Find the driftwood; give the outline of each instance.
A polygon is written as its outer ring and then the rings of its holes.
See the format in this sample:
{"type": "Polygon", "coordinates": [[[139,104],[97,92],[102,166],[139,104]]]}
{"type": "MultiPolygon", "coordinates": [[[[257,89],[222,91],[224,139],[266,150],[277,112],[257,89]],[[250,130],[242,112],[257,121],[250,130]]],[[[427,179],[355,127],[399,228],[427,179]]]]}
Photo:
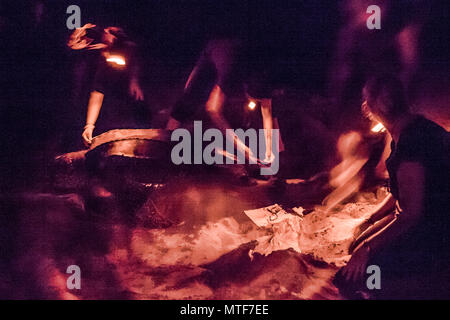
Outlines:
{"type": "Polygon", "coordinates": [[[108,131],[98,136],[94,137],[90,146],[88,153],[97,151],[100,149],[104,156],[121,156],[137,158],[150,159],[169,157],[167,152],[169,145],[170,137],[168,132],[160,129],[118,129],[108,131]]]}

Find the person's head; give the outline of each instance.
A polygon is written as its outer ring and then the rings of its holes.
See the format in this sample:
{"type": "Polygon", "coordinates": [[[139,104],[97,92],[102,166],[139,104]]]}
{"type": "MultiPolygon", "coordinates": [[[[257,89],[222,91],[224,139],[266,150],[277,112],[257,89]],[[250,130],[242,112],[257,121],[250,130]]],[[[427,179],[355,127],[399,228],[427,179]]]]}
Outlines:
{"type": "Polygon", "coordinates": [[[88,23],[83,26],[79,28],[76,28],[74,32],[70,36],[69,40],[67,43],[68,47],[74,50],[79,50],[88,49],[86,50],[101,49],[107,46],[101,42],[102,38],[102,33],[96,25],[88,23]]]}
{"type": "Polygon", "coordinates": [[[103,29],[93,24],[88,23],[82,27],[75,30],[70,37],[67,45],[72,49],[76,50],[80,50],[84,49],[91,50],[106,49],[118,46],[119,47],[128,39],[125,33],[122,28],[116,27],[108,27],[103,29]]]}
{"type": "Polygon", "coordinates": [[[394,123],[409,114],[409,109],[407,103],[403,85],[401,81],[396,77],[392,75],[384,75],[382,76],[374,77],[367,82],[363,90],[363,94],[364,102],[362,106],[363,113],[370,118],[374,118],[386,126],[392,125],[394,123]]]}
{"type": "Polygon", "coordinates": [[[105,28],[103,33],[102,42],[108,45],[108,46],[112,46],[117,44],[128,40],[128,38],[123,29],[118,27],[110,27],[112,26],[105,28]]]}

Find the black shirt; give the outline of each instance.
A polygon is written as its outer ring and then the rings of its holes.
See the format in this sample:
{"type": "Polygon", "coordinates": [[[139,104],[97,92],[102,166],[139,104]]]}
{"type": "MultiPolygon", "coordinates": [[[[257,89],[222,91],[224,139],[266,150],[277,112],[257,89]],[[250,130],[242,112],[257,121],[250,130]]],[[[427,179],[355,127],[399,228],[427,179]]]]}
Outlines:
{"type": "Polygon", "coordinates": [[[150,120],[151,116],[150,111],[145,103],[141,101],[137,101],[130,95],[130,82],[133,77],[138,77],[138,66],[134,43],[127,43],[119,48],[111,48],[110,53],[111,56],[121,56],[125,61],[125,65],[118,65],[113,62],[107,62],[104,56],[100,54],[93,84],[92,91],[97,91],[104,94],[103,104],[96,125],[96,134],[113,129],[129,129],[146,128],[150,127],[150,120]]]}
{"type": "Polygon", "coordinates": [[[391,146],[392,150],[391,154],[386,163],[390,177],[390,190],[396,199],[401,203],[397,178],[397,172],[402,162],[415,162],[419,163],[424,167],[425,171],[424,221],[422,221],[418,227],[426,238],[430,239],[434,237],[440,241],[450,242],[449,227],[450,223],[450,134],[441,127],[435,123],[422,117],[416,117],[405,129],[402,133],[397,144],[393,141],[391,146]]]}
{"type": "Polygon", "coordinates": [[[136,67],[137,69],[136,56],[134,48],[131,44],[129,45],[125,45],[120,48],[112,48],[108,54],[121,56],[125,61],[126,65],[122,66],[118,65],[113,62],[107,62],[106,58],[102,55],[100,55],[94,80],[93,90],[103,93],[106,96],[112,96],[118,98],[128,98],[129,94],[129,88],[130,80],[134,73],[137,74],[136,67]]]}

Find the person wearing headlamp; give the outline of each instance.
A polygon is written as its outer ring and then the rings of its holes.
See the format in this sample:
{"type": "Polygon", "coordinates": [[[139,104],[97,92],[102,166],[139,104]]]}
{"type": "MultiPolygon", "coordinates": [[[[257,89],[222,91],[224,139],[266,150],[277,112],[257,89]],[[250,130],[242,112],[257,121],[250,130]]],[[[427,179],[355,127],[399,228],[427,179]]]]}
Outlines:
{"type": "MultiPolygon", "coordinates": [[[[274,126],[272,114],[272,95],[274,82],[268,69],[273,67],[275,58],[267,54],[266,48],[259,50],[253,50],[252,46],[237,38],[230,37],[210,40],[203,51],[188,79],[182,96],[177,100],[165,129],[175,130],[185,122],[195,116],[200,106],[204,106],[213,126],[224,132],[231,127],[223,114],[223,108],[229,98],[244,92],[250,104],[254,109],[258,104],[261,108],[264,128],[266,132],[266,154],[265,159],[258,159],[246,145],[235,136],[233,140],[237,150],[243,153],[247,159],[263,164],[272,162],[274,158],[274,151],[272,151],[272,130],[274,126]]],[[[237,175],[243,174],[238,178],[244,181],[248,179],[245,170],[241,170],[237,175]]]]}
{"type": "Polygon", "coordinates": [[[82,135],[84,145],[89,146],[92,140],[94,131],[98,134],[113,129],[146,128],[150,126],[149,112],[144,102],[144,96],[139,81],[139,66],[136,54],[136,46],[127,36],[121,28],[115,27],[109,27],[101,29],[92,24],[87,24],[81,28],[75,30],[68,43],[69,47],[75,50],[99,50],[98,59],[93,83],[91,87],[85,126],[82,135]]]}
{"type": "Polygon", "coordinates": [[[410,294],[410,298],[432,298],[431,293],[441,298],[450,298],[450,291],[429,292],[437,287],[428,283],[424,286],[414,287],[411,280],[427,279],[436,280],[440,274],[448,273],[447,267],[450,255],[450,133],[437,124],[419,115],[412,114],[408,106],[401,81],[392,75],[382,75],[373,78],[367,82],[363,92],[365,100],[362,107],[365,114],[383,125],[392,137],[391,154],[386,163],[390,178],[389,185],[390,193],[365,223],[368,228],[351,246],[351,259],[338,275],[336,279],[338,285],[348,292],[348,287],[358,291],[365,288],[364,276],[369,265],[377,265],[380,269],[384,284],[379,292],[382,298],[404,298],[405,293],[410,294]]]}

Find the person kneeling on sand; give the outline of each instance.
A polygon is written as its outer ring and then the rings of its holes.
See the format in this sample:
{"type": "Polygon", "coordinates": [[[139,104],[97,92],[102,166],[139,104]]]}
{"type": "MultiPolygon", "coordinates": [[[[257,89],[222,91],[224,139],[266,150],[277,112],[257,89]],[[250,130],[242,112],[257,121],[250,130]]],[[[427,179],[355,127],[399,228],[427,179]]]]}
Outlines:
{"type": "Polygon", "coordinates": [[[351,247],[352,255],[347,265],[337,273],[335,282],[344,294],[367,290],[366,279],[368,266],[374,265],[379,267],[383,284],[380,290],[371,291],[376,297],[389,298],[415,298],[426,297],[449,298],[450,294],[445,281],[427,281],[443,274],[448,262],[450,243],[450,136],[447,131],[435,123],[421,116],[413,115],[409,110],[401,81],[392,76],[381,76],[368,81],[363,91],[364,101],[362,108],[364,113],[383,124],[392,137],[391,154],[386,163],[390,179],[390,194],[365,225],[373,224],[358,237],[351,247]]]}

